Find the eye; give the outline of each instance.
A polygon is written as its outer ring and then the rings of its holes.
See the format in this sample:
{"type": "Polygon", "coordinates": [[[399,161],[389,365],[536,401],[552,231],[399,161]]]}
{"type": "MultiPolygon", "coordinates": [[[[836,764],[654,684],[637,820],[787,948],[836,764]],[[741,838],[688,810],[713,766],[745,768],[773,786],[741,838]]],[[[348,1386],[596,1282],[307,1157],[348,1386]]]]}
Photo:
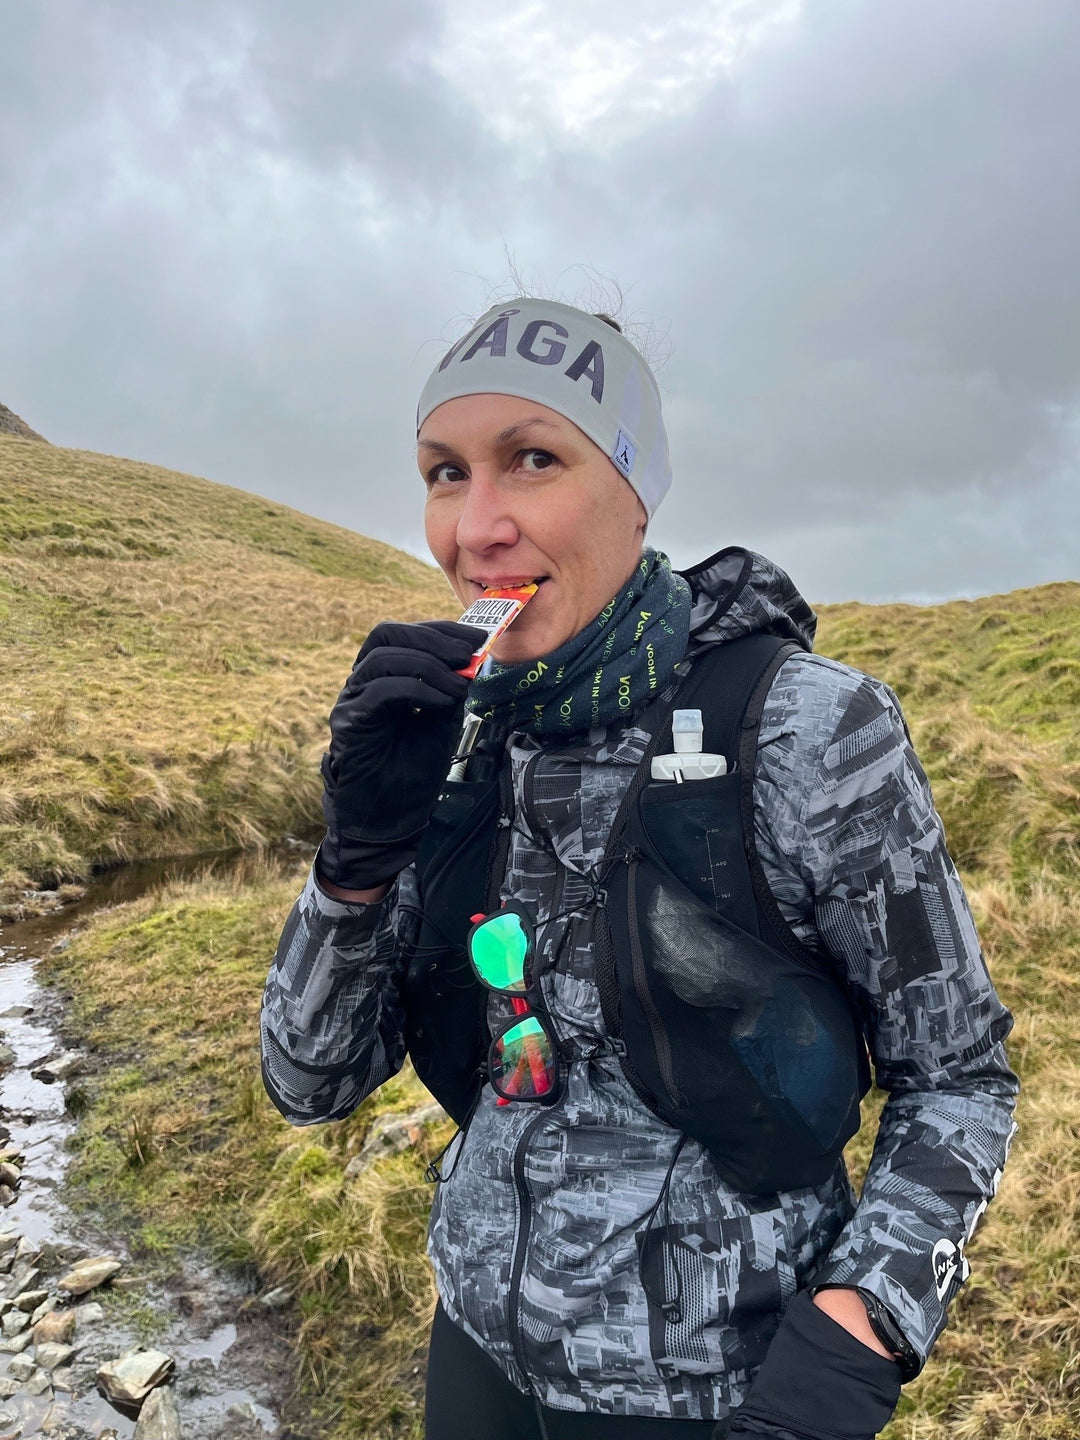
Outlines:
{"type": "Polygon", "coordinates": [[[557,457],[545,450],[534,448],[519,452],[519,458],[522,468],[528,473],[537,474],[544,473],[558,463],[557,457]]]}
{"type": "Polygon", "coordinates": [[[446,482],[452,483],[464,477],[465,473],[461,467],[451,462],[443,462],[431,469],[427,474],[426,478],[429,485],[433,485],[446,482]]]}

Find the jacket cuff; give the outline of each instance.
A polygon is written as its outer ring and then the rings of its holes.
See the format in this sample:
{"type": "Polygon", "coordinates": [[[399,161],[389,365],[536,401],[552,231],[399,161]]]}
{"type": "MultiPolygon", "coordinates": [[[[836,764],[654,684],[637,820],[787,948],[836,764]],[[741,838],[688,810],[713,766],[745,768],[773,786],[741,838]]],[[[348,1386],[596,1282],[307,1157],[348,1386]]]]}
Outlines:
{"type": "Polygon", "coordinates": [[[360,944],[374,937],[386,912],[396,901],[397,879],[390,881],[388,891],[376,902],[349,902],[330,895],[323,887],[317,874],[317,856],[309,873],[301,899],[310,914],[314,913],[331,925],[348,924],[348,945],[360,944]]]}

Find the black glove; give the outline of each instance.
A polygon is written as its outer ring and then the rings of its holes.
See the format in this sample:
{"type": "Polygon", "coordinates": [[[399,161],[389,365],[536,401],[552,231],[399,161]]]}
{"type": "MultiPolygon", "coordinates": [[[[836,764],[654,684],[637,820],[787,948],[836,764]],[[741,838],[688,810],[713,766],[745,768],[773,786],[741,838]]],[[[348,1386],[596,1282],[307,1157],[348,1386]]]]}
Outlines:
{"type": "Polygon", "coordinates": [[[381,623],[372,630],[330,715],[331,743],[321,767],[325,784],[323,808],[328,832],[315,860],[319,878],[347,889],[369,889],[392,878],[415,858],[421,837],[445,779],[459,732],[468,680],[454,672],[465,667],[486,636],[482,630],[445,620],[410,624],[381,623]]]}
{"type": "Polygon", "coordinates": [[[791,1301],[742,1407],[713,1433],[734,1440],[872,1440],[889,1420],[898,1402],[901,1385],[901,1365],[869,1348],[814,1304],[809,1292],[803,1291],[791,1301]]]}

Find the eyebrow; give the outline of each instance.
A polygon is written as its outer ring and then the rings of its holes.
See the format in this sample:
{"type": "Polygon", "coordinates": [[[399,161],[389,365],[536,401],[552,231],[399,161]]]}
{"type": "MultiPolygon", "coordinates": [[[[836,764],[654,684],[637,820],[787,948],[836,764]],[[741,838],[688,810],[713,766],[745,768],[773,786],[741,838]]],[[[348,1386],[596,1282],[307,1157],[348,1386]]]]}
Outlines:
{"type": "MultiPolygon", "coordinates": [[[[538,425],[550,428],[558,428],[556,424],[538,416],[526,419],[499,432],[493,439],[496,446],[504,445],[524,431],[538,425]]],[[[421,439],[417,442],[419,447],[438,454],[450,456],[457,455],[455,448],[441,441],[421,439]]]]}

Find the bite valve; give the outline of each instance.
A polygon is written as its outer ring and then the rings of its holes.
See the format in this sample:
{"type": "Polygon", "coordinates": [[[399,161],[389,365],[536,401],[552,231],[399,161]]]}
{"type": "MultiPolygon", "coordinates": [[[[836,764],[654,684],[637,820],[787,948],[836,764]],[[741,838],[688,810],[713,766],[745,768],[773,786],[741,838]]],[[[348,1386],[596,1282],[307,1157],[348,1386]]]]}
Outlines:
{"type": "Polygon", "coordinates": [[[728,769],[726,758],[722,755],[702,752],[704,727],[701,709],[677,709],[672,712],[673,753],[653,757],[651,764],[651,775],[654,780],[673,781],[677,783],[713,778],[725,775],[728,769]]]}

